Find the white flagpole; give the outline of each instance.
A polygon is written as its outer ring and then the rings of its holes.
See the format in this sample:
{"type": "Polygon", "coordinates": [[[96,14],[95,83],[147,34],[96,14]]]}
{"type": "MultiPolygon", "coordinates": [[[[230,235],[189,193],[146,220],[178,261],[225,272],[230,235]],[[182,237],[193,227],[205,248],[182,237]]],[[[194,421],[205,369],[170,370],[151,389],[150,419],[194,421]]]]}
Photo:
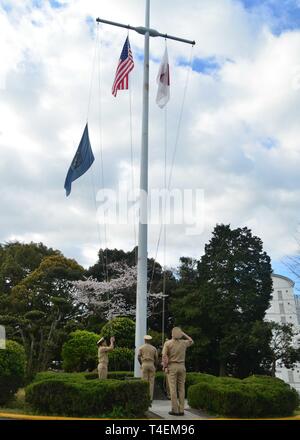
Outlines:
{"type": "MultiPolygon", "coordinates": [[[[136,305],[136,321],[135,344],[135,354],[134,377],[141,377],[141,372],[137,356],[138,349],[143,343],[145,335],[147,331],[147,259],[148,255],[147,251],[148,223],[148,139],[149,114],[149,44],[150,38],[149,31],[145,33],[144,54],[144,69],[143,92],[143,109],[142,132],[141,162],[140,175],[140,211],[139,228],[138,249],[137,282],[136,305]]],[[[146,29],[150,29],[150,0],[146,0],[146,10],[145,25],[146,29]]]]}

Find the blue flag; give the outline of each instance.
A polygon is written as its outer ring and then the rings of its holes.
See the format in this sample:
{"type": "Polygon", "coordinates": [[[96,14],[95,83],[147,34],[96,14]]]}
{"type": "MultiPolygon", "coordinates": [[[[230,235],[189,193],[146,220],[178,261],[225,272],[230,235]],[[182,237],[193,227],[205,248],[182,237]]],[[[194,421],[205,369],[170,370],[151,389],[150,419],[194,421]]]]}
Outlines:
{"type": "Polygon", "coordinates": [[[66,191],[66,197],[71,193],[71,188],[73,180],[74,181],[83,175],[91,166],[94,161],[94,157],[91,146],[89,136],[88,127],[87,123],[83,135],[76,153],[74,157],[66,177],[65,183],[64,187],[66,191]]]}

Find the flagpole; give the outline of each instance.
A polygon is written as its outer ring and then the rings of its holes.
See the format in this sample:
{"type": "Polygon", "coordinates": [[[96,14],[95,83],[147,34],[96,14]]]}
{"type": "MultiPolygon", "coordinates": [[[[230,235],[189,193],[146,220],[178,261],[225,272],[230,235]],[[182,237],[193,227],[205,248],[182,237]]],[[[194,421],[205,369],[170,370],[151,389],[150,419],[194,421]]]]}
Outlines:
{"type": "MultiPolygon", "coordinates": [[[[141,377],[141,371],[137,356],[138,349],[143,343],[145,335],[147,331],[147,259],[148,255],[147,250],[148,228],[148,142],[149,112],[149,51],[150,35],[148,30],[145,34],[144,51],[144,68],[143,91],[143,107],[142,130],[141,160],[140,177],[140,210],[139,227],[138,250],[137,279],[136,306],[136,321],[135,344],[135,353],[134,376],[141,377]]],[[[145,28],[150,29],[150,0],[146,0],[145,28]]]]}

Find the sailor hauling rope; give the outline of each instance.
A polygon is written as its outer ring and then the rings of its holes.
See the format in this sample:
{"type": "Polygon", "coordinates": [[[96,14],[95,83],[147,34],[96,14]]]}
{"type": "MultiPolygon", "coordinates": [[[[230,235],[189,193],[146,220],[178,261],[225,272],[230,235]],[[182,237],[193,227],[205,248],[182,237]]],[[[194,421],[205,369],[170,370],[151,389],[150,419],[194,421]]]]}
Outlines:
{"type": "Polygon", "coordinates": [[[98,361],[99,359],[98,368],[98,375],[99,379],[107,379],[108,373],[108,366],[109,362],[108,353],[112,351],[114,348],[115,338],[113,337],[110,338],[110,346],[108,346],[104,337],[103,337],[97,342],[98,350],[98,361]]]}

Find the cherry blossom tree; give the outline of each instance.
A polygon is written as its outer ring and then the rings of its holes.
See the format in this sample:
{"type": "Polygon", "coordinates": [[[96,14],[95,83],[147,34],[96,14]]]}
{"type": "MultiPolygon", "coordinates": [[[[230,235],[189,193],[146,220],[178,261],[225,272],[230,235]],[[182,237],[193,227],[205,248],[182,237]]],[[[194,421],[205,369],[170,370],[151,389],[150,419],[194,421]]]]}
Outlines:
{"type": "MultiPolygon", "coordinates": [[[[134,317],[136,312],[135,305],[135,295],[137,279],[137,266],[130,267],[125,263],[110,263],[111,272],[115,275],[108,281],[104,281],[100,282],[90,277],[82,281],[75,281],[73,284],[73,297],[74,301],[85,309],[87,313],[97,310],[107,321],[119,316],[125,316],[134,317]]],[[[148,317],[153,309],[159,300],[163,298],[162,293],[152,293],[149,295],[148,308],[148,317]]]]}

